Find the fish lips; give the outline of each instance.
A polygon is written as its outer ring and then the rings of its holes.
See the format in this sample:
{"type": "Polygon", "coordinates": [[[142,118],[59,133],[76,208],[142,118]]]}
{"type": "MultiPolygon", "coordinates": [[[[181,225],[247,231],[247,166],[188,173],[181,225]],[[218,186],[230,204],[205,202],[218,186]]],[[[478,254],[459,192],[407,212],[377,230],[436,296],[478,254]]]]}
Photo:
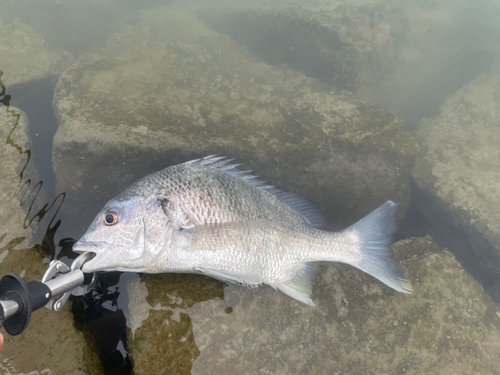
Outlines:
{"type": "Polygon", "coordinates": [[[110,243],[103,241],[95,242],[91,242],[77,241],[73,246],[73,251],[77,253],[81,253],[82,254],[88,252],[93,253],[93,257],[86,261],[83,265],[81,269],[84,273],[88,273],[98,271],[98,265],[94,264],[96,259],[97,253],[99,251],[105,250],[111,247],[110,243]]]}

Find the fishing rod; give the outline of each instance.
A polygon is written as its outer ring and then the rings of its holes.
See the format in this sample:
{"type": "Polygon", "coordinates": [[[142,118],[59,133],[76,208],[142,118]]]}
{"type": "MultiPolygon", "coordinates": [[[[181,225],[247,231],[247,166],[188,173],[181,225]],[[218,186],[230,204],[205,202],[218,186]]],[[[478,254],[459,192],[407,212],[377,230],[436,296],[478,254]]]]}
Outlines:
{"type": "Polygon", "coordinates": [[[76,258],[70,266],[57,260],[51,262],[41,281],[31,281],[27,283],[18,275],[11,273],[4,276],[0,281],[0,327],[3,326],[8,333],[13,336],[21,334],[27,327],[30,321],[32,312],[44,306],[49,310],[60,311],[71,295],[80,296],[84,295],[94,288],[96,281],[96,272],[91,275],[85,274],[81,271],[83,264],[94,256],[91,252],[85,252],[76,258]]]}

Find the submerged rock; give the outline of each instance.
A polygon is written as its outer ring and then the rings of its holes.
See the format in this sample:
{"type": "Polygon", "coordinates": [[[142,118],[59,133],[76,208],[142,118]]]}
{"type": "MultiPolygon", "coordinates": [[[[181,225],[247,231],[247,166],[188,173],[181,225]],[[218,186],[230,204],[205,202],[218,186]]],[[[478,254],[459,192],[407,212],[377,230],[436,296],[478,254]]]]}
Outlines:
{"type": "Polygon", "coordinates": [[[125,21],[97,48],[85,54],[61,76],[56,88],[54,106],[60,126],[54,139],[53,162],[58,192],[67,192],[65,214],[75,237],[82,233],[103,204],[136,179],[146,174],[189,159],[215,153],[237,157],[267,180],[286,189],[297,191],[322,204],[325,214],[353,222],[389,198],[406,206],[409,198],[409,172],[418,149],[411,135],[395,116],[346,92],[334,92],[325,84],[284,67],[274,67],[258,61],[228,37],[213,31],[192,15],[160,7],[125,21]]]}
{"type": "MultiPolygon", "coordinates": [[[[128,14],[136,12],[141,9],[148,8],[157,4],[159,0],[146,0],[138,2],[133,1],[109,0],[64,1],[58,0],[17,0],[0,2],[0,14],[5,18],[18,18],[41,34],[52,43],[70,51],[76,56],[90,49],[99,39],[108,35],[110,31],[110,26],[128,14]]],[[[163,0],[161,4],[167,4],[170,0],[163,0]]]]}
{"type": "MultiPolygon", "coordinates": [[[[74,59],[70,53],[64,49],[53,46],[40,34],[32,28],[16,18],[9,18],[4,15],[0,20],[0,27],[2,30],[2,38],[0,38],[0,70],[3,71],[2,81],[9,90],[19,89],[45,81],[55,81],[60,74],[68,67],[70,66],[74,59]]],[[[44,86],[50,83],[44,82],[44,86]]]]}
{"type": "Polygon", "coordinates": [[[194,1],[193,7],[202,9],[197,13],[217,30],[227,34],[255,55],[272,64],[287,64],[293,69],[339,88],[349,90],[361,98],[375,102],[399,116],[408,124],[416,125],[424,113],[428,115],[438,108],[448,95],[469,79],[471,72],[480,71],[490,59],[489,54],[481,49],[484,43],[495,44],[498,39],[498,27],[486,28],[484,24],[489,9],[496,9],[494,4],[467,7],[467,1],[434,0],[430,1],[331,1],[299,2],[295,1],[263,2],[218,1],[217,2],[194,1]],[[471,48],[476,54],[472,59],[471,48]],[[482,34],[476,31],[481,26],[482,34]]]}
{"type": "MultiPolygon", "coordinates": [[[[29,150],[31,142],[28,133],[28,120],[25,114],[16,108],[2,106],[0,110],[0,177],[0,196],[1,200],[0,221],[0,276],[2,277],[8,273],[15,273],[22,276],[25,281],[40,280],[48,266],[40,244],[41,239],[35,237],[37,218],[33,218],[35,213],[29,210],[37,205],[36,201],[32,204],[35,198],[40,202],[40,196],[36,197],[38,178],[29,150]]],[[[5,334],[5,346],[2,356],[3,360],[0,365],[0,369],[12,373],[25,372],[65,374],[74,374],[99,373],[99,365],[96,356],[90,351],[82,333],[74,327],[73,317],[69,304],[59,312],[50,311],[43,308],[33,313],[29,327],[20,336],[10,336],[5,334]]]]}
{"type": "Polygon", "coordinates": [[[479,262],[497,274],[500,266],[500,126],[500,60],[486,73],[482,74],[447,100],[441,108],[441,114],[435,118],[425,120],[417,133],[423,152],[423,157],[413,172],[413,176],[418,186],[434,199],[435,206],[450,212],[452,221],[467,234],[472,245],[470,250],[476,253],[479,262]]]}

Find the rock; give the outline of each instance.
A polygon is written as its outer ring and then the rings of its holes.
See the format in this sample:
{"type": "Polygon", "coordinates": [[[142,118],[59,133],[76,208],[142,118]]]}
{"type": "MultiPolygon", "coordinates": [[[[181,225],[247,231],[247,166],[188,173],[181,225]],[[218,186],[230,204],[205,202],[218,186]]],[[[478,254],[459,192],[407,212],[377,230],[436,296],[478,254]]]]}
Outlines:
{"type": "MultiPolygon", "coordinates": [[[[47,260],[40,244],[41,239],[35,238],[37,218],[33,219],[34,213],[28,209],[37,205],[37,201],[32,205],[34,199],[40,200],[40,195],[30,194],[39,181],[29,151],[31,142],[28,135],[28,120],[25,114],[16,108],[1,106],[0,111],[0,139],[2,139],[0,151],[1,162],[0,167],[0,196],[2,203],[0,214],[0,273],[1,277],[12,272],[21,275],[25,281],[40,280],[47,268],[47,260]]],[[[29,327],[20,336],[10,336],[5,334],[5,347],[2,355],[3,361],[0,365],[0,369],[14,373],[22,372],[41,373],[71,374],[101,373],[96,356],[90,351],[82,333],[74,327],[73,317],[69,304],[59,312],[50,311],[43,308],[34,312],[29,327]],[[27,350],[27,348],[36,348],[36,350],[27,350]]]]}
{"type": "Polygon", "coordinates": [[[190,373],[193,361],[200,353],[193,338],[193,326],[187,309],[200,302],[216,298],[221,299],[224,295],[224,284],[212,279],[196,275],[163,274],[161,275],[145,275],[135,277],[127,286],[129,298],[127,323],[130,328],[130,333],[127,341],[134,367],[134,374],[181,374],[190,373]]]}
{"type": "Polygon", "coordinates": [[[28,119],[25,113],[13,107],[0,106],[0,139],[2,140],[0,148],[0,174],[2,178],[0,182],[0,197],[2,204],[2,209],[0,213],[0,246],[5,250],[5,255],[0,255],[2,259],[10,252],[20,249],[34,246],[42,238],[34,238],[37,226],[37,221],[34,217],[37,211],[27,210],[35,200],[36,196],[38,177],[37,173],[30,158],[31,141],[28,134],[28,119]],[[24,203],[21,208],[20,202],[24,203]]]}
{"type": "Polygon", "coordinates": [[[228,1],[216,2],[194,1],[200,10],[196,12],[217,30],[227,34],[255,55],[272,64],[287,64],[293,69],[342,89],[351,91],[361,98],[377,103],[403,119],[407,125],[416,126],[423,113],[429,116],[455,90],[468,81],[490,61],[490,53],[484,50],[478,50],[484,43],[493,45],[498,39],[498,27],[494,26],[489,31],[484,24],[487,14],[498,7],[492,0],[488,5],[471,7],[464,1],[435,0],[431,1],[400,1],[392,2],[376,1],[328,1],[306,2],[282,1],[275,5],[250,2],[228,1]],[[481,27],[482,33],[476,32],[481,27]]]}
{"type": "Polygon", "coordinates": [[[241,374],[442,374],[447,373],[498,374],[500,370],[500,309],[483,290],[480,284],[465,271],[450,252],[439,247],[430,237],[403,240],[393,245],[396,256],[401,262],[415,290],[412,295],[397,293],[359,270],[343,265],[324,266],[314,281],[313,300],[318,307],[310,307],[270,288],[248,289],[233,285],[225,287],[222,299],[220,283],[208,278],[191,275],[145,275],[130,284],[130,313],[136,319],[129,339],[136,373],[144,373],[241,374]]]}
{"type": "MultiPolygon", "coordinates": [[[[126,15],[135,11],[155,5],[158,0],[147,0],[139,2],[124,2],[120,0],[87,0],[83,2],[76,0],[15,0],[0,3],[0,13],[6,18],[18,18],[42,35],[53,44],[64,48],[77,56],[91,48],[99,39],[108,35],[110,31],[110,25],[118,21],[126,15]]],[[[168,1],[162,1],[163,5],[168,1]]]]}
{"type": "Polygon", "coordinates": [[[252,291],[230,286],[226,288],[223,300],[212,300],[195,305],[187,311],[192,322],[195,341],[200,353],[193,364],[192,374],[216,373],[303,374],[422,374],[464,373],[471,374],[497,374],[500,370],[499,354],[500,342],[500,310],[483,291],[481,286],[463,269],[450,252],[440,249],[432,240],[419,238],[401,241],[394,245],[395,251],[405,257],[403,264],[415,290],[412,295],[401,294],[390,290],[365,274],[348,267],[330,267],[317,278],[313,298],[318,307],[311,308],[269,289],[252,291]]]}
{"type": "Polygon", "coordinates": [[[423,152],[423,157],[413,172],[413,176],[418,186],[434,199],[435,206],[450,212],[453,222],[465,231],[473,245],[470,251],[474,251],[478,257],[478,261],[491,268],[492,273],[497,273],[500,266],[500,168],[498,161],[500,157],[500,130],[498,126],[500,119],[500,60],[495,63],[489,72],[482,74],[447,100],[441,108],[441,114],[435,118],[423,121],[421,127],[417,132],[423,152]]]}
{"type": "Polygon", "coordinates": [[[74,60],[71,53],[61,48],[56,47],[52,45],[41,35],[32,28],[22,22],[18,19],[9,19],[3,16],[0,20],[0,27],[2,30],[2,37],[0,40],[0,67],[4,74],[1,79],[5,85],[10,91],[19,89],[45,81],[54,81],[74,60]]]}
{"type": "Polygon", "coordinates": [[[395,116],[346,92],[333,92],[327,85],[284,67],[274,67],[258,61],[228,37],[212,31],[194,16],[167,8],[158,8],[122,23],[99,47],[81,56],[77,62],[62,75],[57,85],[53,103],[60,126],[54,138],[53,163],[58,192],[67,192],[64,215],[74,238],[82,233],[103,204],[136,179],[146,174],[180,162],[214,153],[238,157],[267,180],[286,189],[298,191],[321,204],[328,216],[353,222],[388,199],[407,205],[409,197],[409,172],[418,149],[410,134],[395,116]]]}

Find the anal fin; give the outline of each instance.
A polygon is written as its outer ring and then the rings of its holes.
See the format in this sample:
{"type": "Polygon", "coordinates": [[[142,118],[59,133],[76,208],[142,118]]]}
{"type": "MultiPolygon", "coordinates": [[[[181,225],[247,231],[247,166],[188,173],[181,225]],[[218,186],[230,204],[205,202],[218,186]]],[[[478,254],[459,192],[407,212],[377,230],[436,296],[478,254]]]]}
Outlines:
{"type": "Polygon", "coordinates": [[[307,263],[302,265],[300,269],[293,278],[285,282],[276,285],[279,290],[291,297],[299,301],[311,306],[315,306],[311,299],[312,291],[312,283],[316,272],[316,268],[313,264],[307,263]]]}
{"type": "Polygon", "coordinates": [[[243,275],[233,274],[205,268],[201,267],[193,267],[194,271],[201,273],[214,278],[221,281],[241,285],[251,289],[256,288],[262,285],[262,281],[260,277],[255,275],[243,275]]]}

